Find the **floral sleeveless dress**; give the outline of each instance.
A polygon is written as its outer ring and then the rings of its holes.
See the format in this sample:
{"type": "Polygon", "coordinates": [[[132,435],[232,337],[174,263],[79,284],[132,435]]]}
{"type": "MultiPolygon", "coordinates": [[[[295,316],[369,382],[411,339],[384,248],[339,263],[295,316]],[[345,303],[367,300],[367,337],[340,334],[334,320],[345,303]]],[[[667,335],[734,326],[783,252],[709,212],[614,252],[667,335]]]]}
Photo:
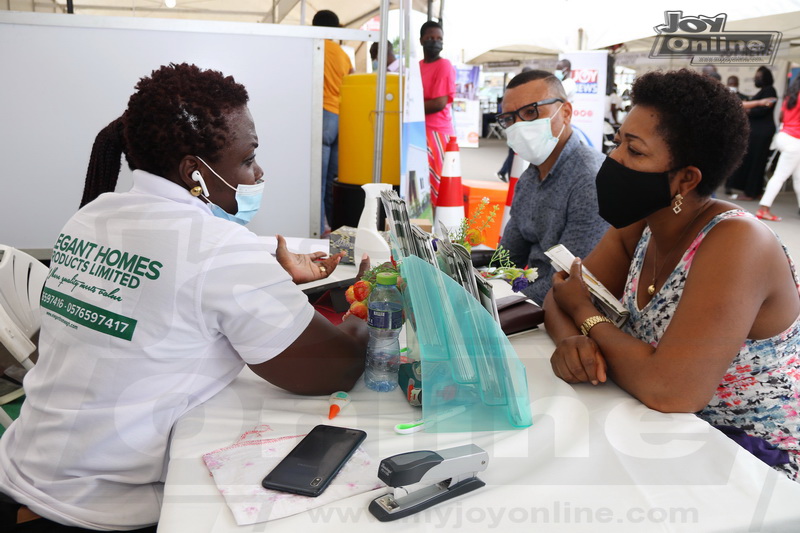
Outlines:
{"type": "MultiPolygon", "coordinates": [[[[789,463],[772,466],[792,479],[800,481],[800,392],[800,315],[787,330],[771,338],[759,340],[746,340],[732,362],[710,403],[696,415],[715,426],[733,426],[788,453],[789,463]]],[[[637,307],[637,293],[645,252],[651,236],[650,228],[646,228],[636,248],[627,278],[622,303],[632,314],[622,330],[655,347],[667,328],[678,305],[695,253],[707,233],[719,222],[738,217],[753,217],[749,212],[737,209],[718,214],[700,231],[662,287],[640,311],[637,307]]],[[[797,287],[800,293],[800,282],[794,263],[783,245],[797,287]]]]}

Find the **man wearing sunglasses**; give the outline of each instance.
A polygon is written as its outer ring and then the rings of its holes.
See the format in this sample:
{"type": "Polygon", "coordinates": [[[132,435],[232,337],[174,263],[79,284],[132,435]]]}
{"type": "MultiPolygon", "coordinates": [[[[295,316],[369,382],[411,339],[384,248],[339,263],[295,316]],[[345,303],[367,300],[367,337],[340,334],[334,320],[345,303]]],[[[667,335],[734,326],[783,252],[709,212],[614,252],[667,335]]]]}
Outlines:
{"type": "Polygon", "coordinates": [[[503,112],[497,116],[497,123],[506,130],[508,144],[520,157],[531,164],[524,172],[517,183],[511,208],[511,217],[504,231],[500,245],[509,250],[511,260],[519,267],[534,267],[538,269],[538,278],[522,291],[537,304],[541,304],[551,284],[554,271],[544,252],[556,244],[564,244],[576,257],[585,257],[594,247],[609,226],[599,215],[594,180],[605,156],[579,141],[571,126],[572,108],[561,82],[551,73],[540,70],[530,70],[515,76],[508,85],[503,98],[503,112]]]}

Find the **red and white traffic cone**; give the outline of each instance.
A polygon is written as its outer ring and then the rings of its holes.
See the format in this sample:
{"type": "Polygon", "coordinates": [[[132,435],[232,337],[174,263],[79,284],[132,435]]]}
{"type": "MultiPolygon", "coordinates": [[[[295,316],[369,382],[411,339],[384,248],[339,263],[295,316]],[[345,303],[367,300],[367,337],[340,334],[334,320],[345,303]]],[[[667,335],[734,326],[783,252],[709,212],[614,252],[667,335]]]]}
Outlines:
{"type": "Polygon", "coordinates": [[[446,229],[447,233],[458,229],[461,223],[465,218],[465,210],[463,196],[460,161],[460,154],[458,144],[455,136],[451,136],[445,150],[443,161],[443,166],[434,221],[434,232],[445,232],[439,228],[442,224],[446,229]]]}
{"type": "Polygon", "coordinates": [[[502,235],[508,222],[516,184],[520,176],[524,171],[528,164],[528,163],[515,153],[514,156],[510,172],[508,191],[505,206],[503,211],[503,215],[500,234],[502,235]]]}

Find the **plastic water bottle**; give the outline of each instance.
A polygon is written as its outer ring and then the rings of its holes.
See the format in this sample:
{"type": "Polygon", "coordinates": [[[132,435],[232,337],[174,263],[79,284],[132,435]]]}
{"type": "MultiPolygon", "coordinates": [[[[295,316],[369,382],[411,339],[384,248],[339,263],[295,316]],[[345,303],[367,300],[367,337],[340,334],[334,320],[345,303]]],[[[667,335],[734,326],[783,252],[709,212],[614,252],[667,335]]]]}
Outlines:
{"type": "Polygon", "coordinates": [[[402,325],[402,297],[396,285],[397,281],[397,273],[383,272],[377,275],[377,284],[370,294],[368,300],[368,322],[370,338],[367,349],[365,373],[364,377],[367,388],[381,392],[390,391],[396,388],[398,384],[398,373],[400,362],[400,354],[399,335],[402,325]]]}

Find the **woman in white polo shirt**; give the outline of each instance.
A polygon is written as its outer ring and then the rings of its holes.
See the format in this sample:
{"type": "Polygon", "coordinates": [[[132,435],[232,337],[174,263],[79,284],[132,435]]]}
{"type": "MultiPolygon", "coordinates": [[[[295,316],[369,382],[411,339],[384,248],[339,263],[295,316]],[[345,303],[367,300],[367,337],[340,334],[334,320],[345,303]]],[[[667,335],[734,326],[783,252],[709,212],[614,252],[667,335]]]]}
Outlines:
{"type": "Polygon", "coordinates": [[[244,87],[220,73],[183,64],[164,66],[139,81],[124,115],[98,135],[89,169],[83,207],[67,223],[56,241],[49,276],[43,292],[39,361],[24,381],[27,397],[20,416],[0,441],[0,515],[27,514],[41,519],[16,527],[12,516],[2,530],[59,531],[62,525],[95,530],[156,530],[166,471],[168,441],[173,424],[182,414],[220,392],[246,365],[270,383],[299,394],[321,394],[350,389],[362,373],[367,336],[364,321],[350,319],[337,328],[316,312],[294,283],[322,277],[336,266],[338,256],[321,262],[281,250],[277,261],[244,225],[260,204],[263,171],[254,159],[258,140],[244,87]],[[133,171],[133,188],[128,192],[114,193],[122,148],[133,171]]]}

